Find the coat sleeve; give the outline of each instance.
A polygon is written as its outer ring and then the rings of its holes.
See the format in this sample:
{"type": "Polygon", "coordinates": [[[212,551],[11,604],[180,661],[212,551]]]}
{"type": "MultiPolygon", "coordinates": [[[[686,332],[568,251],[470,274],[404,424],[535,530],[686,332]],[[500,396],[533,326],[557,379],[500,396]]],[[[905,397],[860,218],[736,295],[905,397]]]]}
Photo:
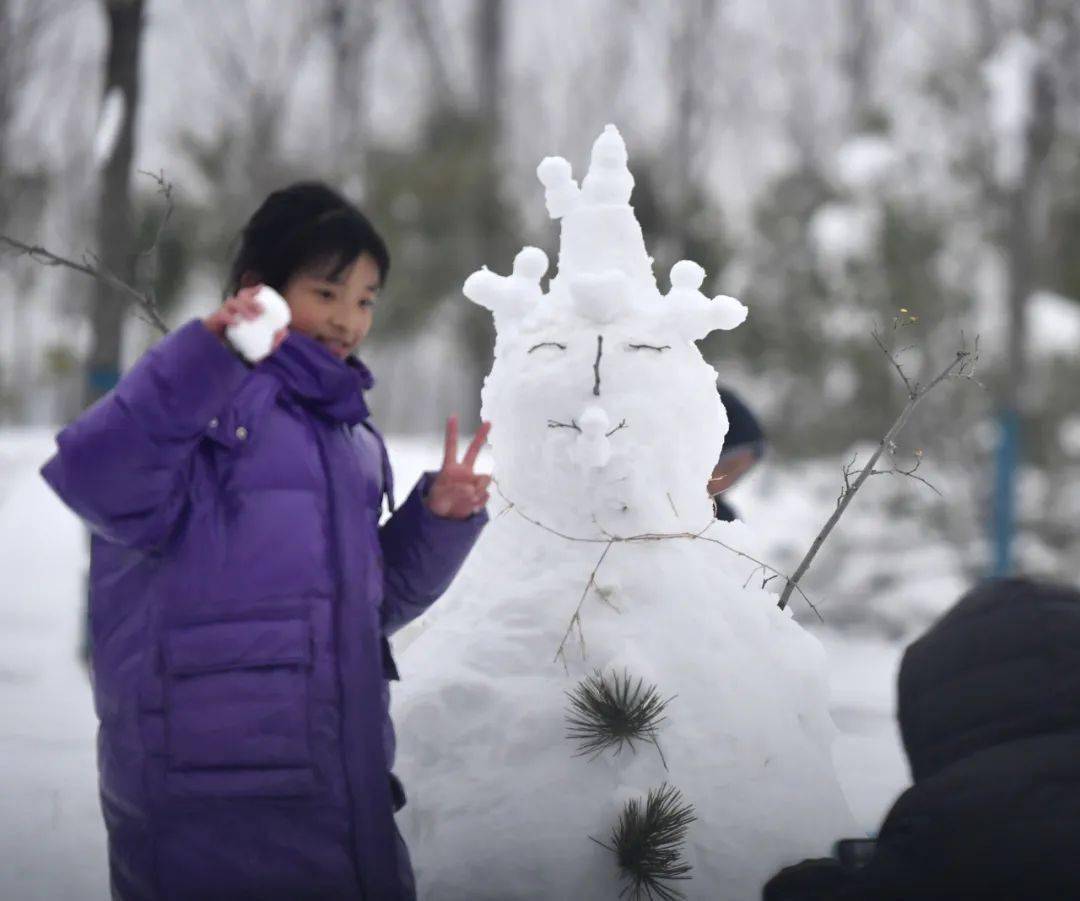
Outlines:
{"type": "Polygon", "coordinates": [[[447,588],[459,570],[487,521],[486,510],[462,520],[454,520],[435,516],[423,502],[434,473],[425,473],[405,502],[380,529],[379,537],[384,563],[384,594],[382,606],[382,626],[385,634],[390,635],[423,613],[447,588]]]}
{"type": "Polygon", "coordinates": [[[122,379],[116,388],[69,425],[57,437],[57,453],[42,467],[42,475],[65,503],[104,539],[127,546],[147,550],[163,545],[185,508],[191,459],[211,420],[224,409],[248,371],[243,362],[206,329],[200,320],[194,320],[157,343],[122,379]]]}

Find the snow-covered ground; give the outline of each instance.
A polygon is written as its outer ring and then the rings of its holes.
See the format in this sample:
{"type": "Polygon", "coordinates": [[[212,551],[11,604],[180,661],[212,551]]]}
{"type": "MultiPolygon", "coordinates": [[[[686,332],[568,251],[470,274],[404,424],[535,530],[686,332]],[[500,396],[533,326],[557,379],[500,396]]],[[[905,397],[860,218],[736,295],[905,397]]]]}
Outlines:
{"type": "MultiPolygon", "coordinates": [[[[52,435],[46,431],[0,431],[0,567],[3,589],[0,611],[0,697],[4,714],[0,727],[3,764],[0,791],[0,897],[14,901],[106,898],[108,893],[103,830],[97,804],[93,748],[95,725],[86,674],[77,659],[86,554],[83,530],[37,476],[37,469],[52,451],[52,435]]],[[[892,716],[895,674],[901,646],[882,639],[850,636],[826,628],[818,632],[830,656],[833,716],[842,735],[833,748],[840,779],[859,824],[871,832],[908,777],[892,716]]],[[[739,489],[734,500],[748,521],[767,528],[766,548],[802,543],[829,510],[838,470],[830,463],[803,467],[795,479],[766,472],[739,489]]],[[[400,499],[422,469],[438,467],[441,451],[438,440],[390,440],[400,499]]],[[[951,585],[952,572],[944,572],[942,586],[951,585]]],[[[954,598],[943,596],[938,602],[944,607],[954,598]]]]}

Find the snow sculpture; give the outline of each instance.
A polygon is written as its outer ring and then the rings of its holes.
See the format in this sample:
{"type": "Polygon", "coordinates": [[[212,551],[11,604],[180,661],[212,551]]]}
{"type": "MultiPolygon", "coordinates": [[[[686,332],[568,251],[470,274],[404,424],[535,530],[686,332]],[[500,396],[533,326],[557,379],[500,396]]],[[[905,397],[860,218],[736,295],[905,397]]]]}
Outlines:
{"type": "Polygon", "coordinates": [[[821,853],[854,827],[833,770],[823,651],[816,641],[776,607],[774,596],[745,585],[736,557],[708,537],[738,547],[746,526],[713,522],[706,484],[728,425],[715,388],[716,375],[692,341],[743,322],[747,310],[733,298],[702,295],[703,269],[688,260],[674,265],[667,294],[659,291],[630,200],[633,184],[621,135],[610,124],[593,146],[590,169],[579,190],[566,160],[548,157],[537,168],[551,216],[562,221],[558,271],[543,294],[540,285],[547,259],[533,247],[520,252],[509,277],[483,269],[466,280],[465,295],[494,312],[497,329],[495,361],[482,393],[483,415],[494,422],[491,444],[501,499],[493,501],[492,521],[449,594],[399,645],[402,681],[395,689],[395,716],[401,737],[398,769],[411,798],[398,820],[412,848],[421,897],[444,899],[616,899],[626,877],[606,844],[626,802],[673,785],[696,811],[683,849],[691,880],[670,885],[693,899],[759,898],[762,882],[783,864],[821,853]],[[567,734],[568,695],[598,672],[639,678],[669,701],[654,741],[580,757],[567,734]]]}

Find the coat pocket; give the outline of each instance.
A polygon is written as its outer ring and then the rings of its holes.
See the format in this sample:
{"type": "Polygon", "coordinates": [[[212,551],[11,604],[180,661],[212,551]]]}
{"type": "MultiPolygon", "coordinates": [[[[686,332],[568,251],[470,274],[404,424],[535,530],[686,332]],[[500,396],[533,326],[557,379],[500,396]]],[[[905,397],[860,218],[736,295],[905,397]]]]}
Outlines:
{"type": "Polygon", "coordinates": [[[170,627],[163,636],[163,660],[166,677],[165,736],[169,782],[205,794],[300,794],[313,783],[308,716],[308,683],[312,662],[312,636],[309,622],[303,618],[218,622],[170,627]]]}

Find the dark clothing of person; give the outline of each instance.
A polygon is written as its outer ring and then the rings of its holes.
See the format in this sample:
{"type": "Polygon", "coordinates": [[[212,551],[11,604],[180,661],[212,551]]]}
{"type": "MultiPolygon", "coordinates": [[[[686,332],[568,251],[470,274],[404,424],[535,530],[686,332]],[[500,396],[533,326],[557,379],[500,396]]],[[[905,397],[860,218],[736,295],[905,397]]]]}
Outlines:
{"type": "MultiPolygon", "coordinates": [[[[725,388],[718,386],[718,391],[728,417],[728,431],[725,437],[720,460],[726,455],[738,451],[752,450],[756,462],[764,455],[766,444],[765,435],[759,423],[750,410],[737,395],[725,388]]],[[[735,510],[727,503],[722,494],[713,496],[716,519],[727,522],[734,521],[737,517],[735,510]]]]}
{"type": "MultiPolygon", "coordinates": [[[[765,901],[792,899],[931,901],[935,899],[1080,899],[1080,592],[1016,578],[987,582],[971,591],[905,653],[899,678],[898,719],[914,783],[896,802],[882,825],[874,855],[863,868],[846,872],[842,885],[815,891],[788,867],[765,887],[765,901]]],[[[834,877],[838,864],[809,860],[800,866],[818,880],[834,877]]]]}

